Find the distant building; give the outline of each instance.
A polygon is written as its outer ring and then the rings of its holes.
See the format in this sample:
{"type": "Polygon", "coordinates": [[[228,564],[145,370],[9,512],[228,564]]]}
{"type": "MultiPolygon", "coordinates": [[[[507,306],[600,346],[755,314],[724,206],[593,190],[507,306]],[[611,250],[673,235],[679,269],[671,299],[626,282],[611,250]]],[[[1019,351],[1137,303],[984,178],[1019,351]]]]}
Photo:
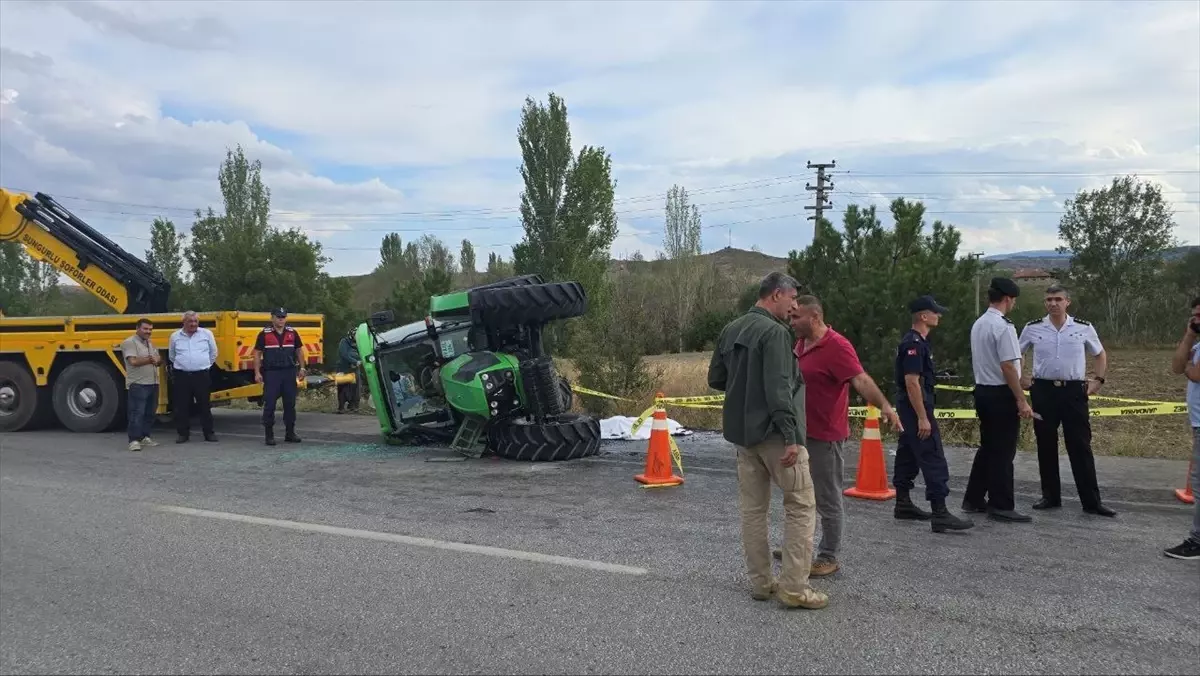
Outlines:
{"type": "Polygon", "coordinates": [[[1054,278],[1050,273],[1043,269],[1037,268],[1027,268],[1017,270],[1013,276],[1014,280],[1020,282],[1031,282],[1050,281],[1054,278]]]}

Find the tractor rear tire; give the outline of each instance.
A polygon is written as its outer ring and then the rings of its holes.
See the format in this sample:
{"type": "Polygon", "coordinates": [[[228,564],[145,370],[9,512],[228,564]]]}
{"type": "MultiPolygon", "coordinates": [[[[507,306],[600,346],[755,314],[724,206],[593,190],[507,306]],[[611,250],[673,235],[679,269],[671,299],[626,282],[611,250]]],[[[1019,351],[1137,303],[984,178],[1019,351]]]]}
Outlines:
{"type": "Polygon", "coordinates": [[[468,292],[469,309],[478,313],[484,324],[504,326],[539,324],[586,315],[588,305],[586,292],[578,282],[556,282],[550,283],[480,289],[468,292]]]}
{"type": "Polygon", "coordinates": [[[556,417],[540,424],[519,420],[511,421],[489,428],[487,447],[492,454],[507,459],[521,461],[565,461],[593,456],[598,454],[601,440],[599,420],[590,416],[570,414],[556,417]]]}
{"type": "Polygon", "coordinates": [[[524,286],[540,284],[544,284],[544,279],[539,274],[531,274],[505,278],[494,282],[473,287],[467,290],[470,292],[499,288],[507,288],[515,286],[524,286]]]}

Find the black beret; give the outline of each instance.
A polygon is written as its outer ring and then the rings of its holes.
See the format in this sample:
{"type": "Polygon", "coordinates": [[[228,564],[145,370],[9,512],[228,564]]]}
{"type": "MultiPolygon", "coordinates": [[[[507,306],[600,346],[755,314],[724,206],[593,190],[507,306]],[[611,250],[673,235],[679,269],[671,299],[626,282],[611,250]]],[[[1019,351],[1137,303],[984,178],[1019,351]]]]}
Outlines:
{"type": "Polygon", "coordinates": [[[1018,285],[1011,279],[1003,277],[994,277],[990,283],[990,288],[1000,292],[1006,296],[1015,298],[1020,295],[1020,290],[1018,285]]]}

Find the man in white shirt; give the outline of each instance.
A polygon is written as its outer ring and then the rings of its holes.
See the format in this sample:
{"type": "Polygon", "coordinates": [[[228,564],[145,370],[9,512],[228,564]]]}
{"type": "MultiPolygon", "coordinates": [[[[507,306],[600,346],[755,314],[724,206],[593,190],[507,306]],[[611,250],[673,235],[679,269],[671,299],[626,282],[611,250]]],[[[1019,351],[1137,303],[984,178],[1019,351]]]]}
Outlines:
{"type": "Polygon", "coordinates": [[[199,413],[205,441],[216,442],[209,399],[211,390],[210,370],[218,357],[217,344],[211,331],[199,325],[198,315],[192,310],[184,314],[182,328],[172,334],[169,340],[169,360],[172,367],[173,389],[172,404],[178,437],[175,443],[186,443],[190,438],[190,417],[193,401],[199,413]]]}
{"type": "Polygon", "coordinates": [[[998,277],[992,279],[988,289],[989,308],[974,323],[970,336],[975,387],[974,392],[975,408],[980,424],[980,446],[975,456],[964,497],[963,508],[966,512],[987,513],[990,519],[1009,522],[1030,522],[1032,517],[1015,511],[1013,466],[1019,435],[1021,418],[1032,418],[1032,410],[1021,387],[1021,357],[1015,327],[1007,315],[1014,308],[1020,292],[1018,285],[1011,279],[998,277]]]}
{"type": "Polygon", "coordinates": [[[1117,513],[1101,503],[1092,449],[1089,413],[1089,397],[1095,394],[1105,382],[1107,355],[1093,325],[1066,314],[1071,301],[1065,287],[1055,284],[1046,289],[1044,302],[1048,315],[1025,324],[1018,339],[1021,355],[1033,347],[1032,379],[1023,379],[1022,385],[1029,389],[1034,409],[1038,416],[1033,423],[1036,438],[1042,498],[1032,506],[1037,510],[1061,507],[1061,489],[1058,452],[1058,425],[1062,424],[1064,441],[1080,501],[1085,512],[1110,517],[1117,513]],[[1085,379],[1087,368],[1087,354],[1095,359],[1095,377],[1089,381],[1085,379]]]}

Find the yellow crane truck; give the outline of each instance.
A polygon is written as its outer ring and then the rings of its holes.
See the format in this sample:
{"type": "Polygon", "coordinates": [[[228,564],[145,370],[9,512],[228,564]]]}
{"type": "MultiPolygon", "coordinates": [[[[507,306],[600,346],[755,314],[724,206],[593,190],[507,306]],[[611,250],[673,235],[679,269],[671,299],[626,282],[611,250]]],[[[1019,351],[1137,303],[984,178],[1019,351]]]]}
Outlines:
{"type": "MultiPolygon", "coordinates": [[[[0,242],[18,241],[34,259],[50,264],[112,308],[116,315],[5,317],[0,307],[0,434],[57,423],[74,432],[102,432],[125,424],[125,372],[120,343],[134,333],[137,320],[143,316],[154,323],[152,341],[163,357],[157,413],[161,415],[172,412],[169,397],[171,370],[167,362],[168,337],[182,325],[183,312],[167,312],[170,285],[162,273],[128,252],[41,192],[31,196],[0,189],[0,242]]],[[[268,312],[215,311],[199,313],[199,325],[213,331],[219,354],[212,371],[212,401],[218,405],[240,398],[261,401],[262,385],[254,382],[252,349],[257,335],[271,320],[268,312]]],[[[323,314],[290,314],[288,323],[300,333],[309,364],[322,362],[323,314]]],[[[311,376],[299,385],[311,388],[336,382],[326,376],[311,376]]]]}

